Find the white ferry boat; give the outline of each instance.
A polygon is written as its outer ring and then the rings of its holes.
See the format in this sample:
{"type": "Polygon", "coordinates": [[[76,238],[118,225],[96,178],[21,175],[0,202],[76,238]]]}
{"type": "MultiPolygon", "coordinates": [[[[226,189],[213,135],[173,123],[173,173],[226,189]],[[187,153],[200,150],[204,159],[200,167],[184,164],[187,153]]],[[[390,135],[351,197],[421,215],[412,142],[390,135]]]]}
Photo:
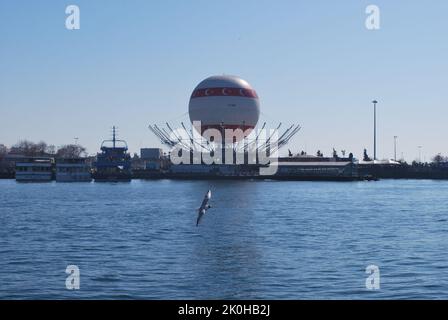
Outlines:
{"type": "Polygon", "coordinates": [[[92,180],[91,173],[91,168],[84,158],[66,158],[62,159],[56,159],[56,182],[89,182],[92,180]]]}
{"type": "Polygon", "coordinates": [[[53,177],[53,160],[49,158],[29,158],[16,163],[16,167],[15,171],[16,181],[21,182],[50,182],[53,177]]]}

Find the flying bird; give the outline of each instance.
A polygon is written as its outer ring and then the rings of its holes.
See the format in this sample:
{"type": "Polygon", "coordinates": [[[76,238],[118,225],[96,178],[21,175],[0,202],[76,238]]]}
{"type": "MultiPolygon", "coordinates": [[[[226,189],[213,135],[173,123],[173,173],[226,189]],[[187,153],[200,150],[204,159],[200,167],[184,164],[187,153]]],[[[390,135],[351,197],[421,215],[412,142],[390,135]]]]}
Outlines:
{"type": "Polygon", "coordinates": [[[198,210],[198,214],[196,226],[198,226],[200,221],[207,210],[211,207],[208,203],[211,197],[211,190],[208,190],[203,200],[201,205],[198,210]]]}

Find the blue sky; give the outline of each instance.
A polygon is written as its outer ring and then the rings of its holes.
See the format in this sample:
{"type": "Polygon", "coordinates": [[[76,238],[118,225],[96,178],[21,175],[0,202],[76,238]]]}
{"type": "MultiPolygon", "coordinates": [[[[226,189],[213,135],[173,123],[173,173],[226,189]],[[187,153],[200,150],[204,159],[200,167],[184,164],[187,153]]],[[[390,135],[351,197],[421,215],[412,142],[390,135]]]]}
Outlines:
{"type": "Polygon", "coordinates": [[[361,157],[364,146],[372,153],[372,99],[378,99],[378,154],[380,158],[391,158],[393,154],[393,136],[398,135],[398,153],[410,161],[418,157],[418,145],[423,146],[423,156],[427,159],[439,152],[446,153],[448,84],[448,40],[448,1],[281,1],[246,0],[208,1],[203,0],[175,1],[101,1],[97,0],[39,1],[0,0],[0,143],[11,145],[21,139],[43,140],[56,145],[72,143],[75,136],[92,154],[98,150],[102,139],[107,138],[112,124],[119,127],[121,137],[127,140],[132,153],[142,147],[161,146],[146,128],[148,124],[187,121],[188,101],[192,90],[201,80],[211,75],[230,74],[241,76],[253,85],[261,99],[262,118],[271,122],[300,123],[303,128],[289,146],[294,151],[305,149],[310,153],[319,149],[328,155],[333,147],[350,151],[361,157]],[[81,12],[81,30],[70,31],[65,28],[65,7],[71,4],[79,5],[81,12]],[[378,5],[381,11],[381,30],[370,31],[365,28],[365,9],[368,4],[378,5]]]}

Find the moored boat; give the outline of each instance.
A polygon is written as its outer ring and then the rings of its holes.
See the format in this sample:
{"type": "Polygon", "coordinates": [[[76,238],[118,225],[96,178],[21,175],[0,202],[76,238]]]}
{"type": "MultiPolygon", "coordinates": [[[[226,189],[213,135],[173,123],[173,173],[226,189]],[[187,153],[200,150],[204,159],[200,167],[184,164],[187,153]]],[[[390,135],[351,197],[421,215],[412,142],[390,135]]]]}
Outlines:
{"type": "Polygon", "coordinates": [[[85,158],[61,158],[56,160],[56,182],[89,182],[92,180],[91,171],[91,166],[87,163],[85,158]]]}
{"type": "Polygon", "coordinates": [[[104,140],[101,145],[101,152],[97,154],[97,158],[94,167],[93,177],[96,182],[126,182],[131,181],[132,177],[131,163],[131,159],[126,141],[116,139],[116,128],[113,126],[113,135],[112,140],[104,140]]]}
{"type": "Polygon", "coordinates": [[[53,177],[53,159],[49,158],[28,158],[16,163],[15,175],[16,181],[21,182],[48,182],[52,181],[53,177]]]}

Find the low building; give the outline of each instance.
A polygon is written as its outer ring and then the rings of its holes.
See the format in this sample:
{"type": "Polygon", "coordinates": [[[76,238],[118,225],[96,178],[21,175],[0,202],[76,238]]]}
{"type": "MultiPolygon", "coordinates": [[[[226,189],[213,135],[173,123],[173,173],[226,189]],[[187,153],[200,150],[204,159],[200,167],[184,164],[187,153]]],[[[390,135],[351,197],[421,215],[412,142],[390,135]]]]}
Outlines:
{"type": "Polygon", "coordinates": [[[91,166],[87,163],[85,158],[63,158],[59,159],[56,159],[56,182],[89,182],[92,180],[91,171],[91,166]]]}
{"type": "Polygon", "coordinates": [[[140,158],[143,160],[160,160],[163,155],[163,150],[159,148],[141,148],[140,151],[140,158]]]}
{"type": "Polygon", "coordinates": [[[162,164],[163,150],[159,148],[141,148],[140,153],[140,158],[144,163],[144,169],[147,170],[159,170],[162,168],[162,164]]]}

